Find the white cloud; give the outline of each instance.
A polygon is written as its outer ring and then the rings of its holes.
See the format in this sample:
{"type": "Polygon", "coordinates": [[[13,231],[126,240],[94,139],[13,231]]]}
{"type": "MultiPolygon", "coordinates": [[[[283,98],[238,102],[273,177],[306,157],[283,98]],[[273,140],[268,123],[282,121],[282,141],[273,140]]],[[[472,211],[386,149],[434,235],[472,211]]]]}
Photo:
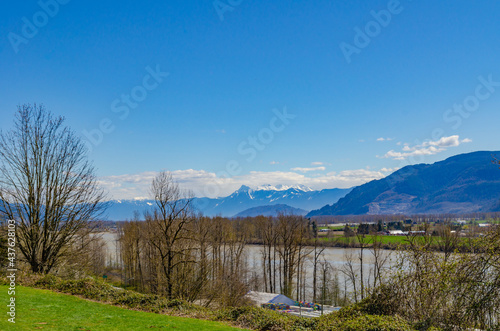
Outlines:
{"type": "Polygon", "coordinates": [[[391,141],[395,139],[393,138],[387,138],[382,137],[375,139],[378,141],[391,141]]]}
{"type": "Polygon", "coordinates": [[[403,160],[409,157],[415,156],[432,155],[442,152],[446,150],[451,147],[456,147],[463,143],[468,143],[472,141],[472,140],[468,138],[461,140],[458,135],[454,135],[447,137],[443,137],[436,141],[426,141],[420,145],[416,145],[411,148],[409,144],[405,143],[402,149],[402,152],[398,152],[391,150],[385,154],[382,158],[392,158],[396,160],[403,160]]]}
{"type": "Polygon", "coordinates": [[[327,169],[323,166],[318,166],[320,167],[311,167],[307,168],[299,167],[291,168],[292,171],[296,171],[305,173],[306,172],[319,171],[323,171],[327,169]]]}
{"type": "Polygon", "coordinates": [[[314,166],[320,166],[325,164],[322,162],[311,162],[311,165],[314,166]]]}
{"type": "Polygon", "coordinates": [[[386,176],[380,171],[372,171],[365,169],[357,169],[355,170],[346,170],[338,172],[331,172],[324,175],[314,176],[308,176],[294,172],[250,172],[249,174],[232,178],[236,182],[243,184],[259,185],[268,184],[275,185],[280,184],[287,185],[300,184],[308,186],[314,189],[335,188],[346,188],[363,184],[374,179],[379,179],[386,176]]]}
{"type": "Polygon", "coordinates": [[[379,171],[386,173],[392,173],[400,169],[399,167],[391,168],[384,168],[386,167],[383,168],[379,171]]]}
{"type": "Polygon", "coordinates": [[[270,164],[273,165],[279,164],[279,162],[277,161],[271,161],[270,164]]]}
{"type": "MultiPolygon", "coordinates": [[[[158,172],[154,172],[144,172],[137,174],[130,174],[100,177],[98,181],[100,185],[110,193],[110,198],[117,199],[143,199],[150,196],[150,186],[153,179],[157,176],[158,172]]],[[[197,170],[190,169],[186,170],[177,170],[171,172],[174,178],[180,185],[184,189],[190,190],[204,183],[215,179],[216,175],[203,170],[197,170]]]]}
{"type": "MultiPolygon", "coordinates": [[[[254,187],[267,184],[274,185],[292,185],[301,184],[318,190],[328,188],[347,188],[363,184],[369,181],[382,178],[388,174],[383,171],[371,171],[366,169],[346,170],[338,172],[332,172],[325,174],[318,173],[309,175],[295,171],[283,171],[265,172],[253,171],[247,174],[228,178],[219,177],[214,173],[201,170],[188,169],[172,171],[173,177],[183,189],[192,191],[198,197],[209,196],[207,197],[227,196],[243,185],[248,185],[254,187]]],[[[142,172],[144,173],[99,177],[99,184],[110,193],[108,198],[117,199],[143,199],[150,196],[150,186],[152,179],[159,173],[155,172],[142,172]]]]}

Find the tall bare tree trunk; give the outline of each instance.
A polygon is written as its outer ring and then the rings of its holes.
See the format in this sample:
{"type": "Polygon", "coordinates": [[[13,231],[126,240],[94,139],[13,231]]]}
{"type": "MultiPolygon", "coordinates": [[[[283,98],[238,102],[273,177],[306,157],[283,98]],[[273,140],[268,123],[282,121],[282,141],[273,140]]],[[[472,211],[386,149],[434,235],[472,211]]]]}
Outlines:
{"type": "Polygon", "coordinates": [[[63,117],[55,117],[42,106],[23,105],[18,108],[14,130],[0,134],[0,212],[4,217],[18,221],[16,234],[18,246],[24,258],[34,273],[48,273],[59,261],[79,231],[89,226],[89,221],[100,216],[107,205],[103,203],[104,194],[98,187],[93,166],[86,158],[86,149],[83,143],[68,127],[63,127],[63,117]]]}

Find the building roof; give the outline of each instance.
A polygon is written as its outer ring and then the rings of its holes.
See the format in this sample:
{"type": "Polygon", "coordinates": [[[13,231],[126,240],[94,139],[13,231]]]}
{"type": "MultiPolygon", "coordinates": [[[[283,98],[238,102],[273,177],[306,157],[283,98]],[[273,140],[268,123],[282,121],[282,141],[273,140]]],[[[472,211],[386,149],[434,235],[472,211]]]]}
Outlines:
{"type": "Polygon", "coordinates": [[[260,306],[261,304],[268,303],[283,303],[289,305],[295,305],[295,301],[281,294],[263,292],[251,291],[246,294],[247,295],[245,296],[257,304],[256,305],[260,306]]]}

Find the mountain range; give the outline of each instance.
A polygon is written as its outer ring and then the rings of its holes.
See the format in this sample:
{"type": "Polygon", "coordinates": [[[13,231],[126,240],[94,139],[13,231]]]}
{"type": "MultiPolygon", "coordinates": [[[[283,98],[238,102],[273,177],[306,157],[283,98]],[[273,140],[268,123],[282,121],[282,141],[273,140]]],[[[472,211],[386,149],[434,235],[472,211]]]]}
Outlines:
{"type": "MultiPolygon", "coordinates": [[[[287,212],[303,215],[311,210],[320,208],[327,204],[336,202],[340,198],[346,195],[352,189],[332,189],[314,190],[308,187],[301,185],[293,185],[291,186],[279,185],[274,186],[270,185],[259,186],[255,188],[243,185],[229,196],[217,198],[193,198],[193,205],[197,210],[208,216],[214,216],[219,215],[227,217],[232,217],[238,215],[238,217],[254,213],[256,210],[238,214],[251,208],[259,207],[264,212],[275,215],[279,212],[280,208],[272,207],[267,206],[280,205],[286,205],[287,212]]],[[[133,218],[134,210],[138,212],[141,219],[144,212],[152,208],[154,204],[154,200],[113,200],[108,202],[109,206],[106,213],[109,220],[124,220],[133,218]]]]}
{"type": "MultiPolygon", "coordinates": [[[[266,185],[253,188],[244,185],[228,196],[217,198],[194,198],[193,204],[196,209],[207,216],[241,217],[262,215],[275,215],[280,212],[303,215],[308,211],[306,217],[338,215],[387,214],[431,214],[489,212],[500,211],[500,170],[494,162],[494,155],[500,155],[500,152],[481,151],[457,155],[433,164],[420,164],[407,166],[382,179],[374,180],[351,189],[332,189],[316,190],[300,185],[285,186],[281,185],[274,186],[266,185]]],[[[140,216],[155,203],[150,200],[116,200],[109,202],[108,219],[113,220],[131,219],[134,211],[138,211],[140,216]]]]}
{"type": "Polygon", "coordinates": [[[304,216],[309,212],[306,210],[292,207],[285,204],[277,204],[275,205],[268,205],[250,208],[243,211],[233,216],[236,217],[254,217],[262,215],[265,216],[275,216],[279,214],[294,215],[299,215],[304,216]]]}
{"type": "Polygon", "coordinates": [[[307,217],[327,215],[393,214],[420,214],[424,213],[433,214],[456,213],[491,212],[500,210],[500,168],[494,162],[494,154],[499,156],[500,152],[481,151],[465,154],[457,155],[433,164],[420,164],[407,166],[382,179],[372,181],[354,188],[347,195],[336,202],[310,212],[307,217]]]}

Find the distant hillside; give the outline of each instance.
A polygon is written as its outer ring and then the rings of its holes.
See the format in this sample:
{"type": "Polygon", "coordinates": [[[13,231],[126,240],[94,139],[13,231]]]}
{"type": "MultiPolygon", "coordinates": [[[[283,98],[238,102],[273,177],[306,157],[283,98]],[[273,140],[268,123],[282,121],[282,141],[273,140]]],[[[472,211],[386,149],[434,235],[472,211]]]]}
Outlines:
{"type": "Polygon", "coordinates": [[[385,178],[373,181],[354,188],[350,193],[333,205],[327,205],[318,210],[311,211],[307,216],[332,215],[389,214],[444,213],[462,213],[498,211],[500,206],[500,170],[497,165],[493,164],[493,155],[500,155],[500,152],[481,151],[467,154],[461,154],[433,164],[420,164],[405,167],[385,178]]]}
{"type": "Polygon", "coordinates": [[[107,219],[114,221],[132,220],[134,216],[134,212],[138,212],[139,219],[143,218],[145,212],[152,209],[154,202],[153,200],[115,200],[107,202],[108,208],[106,211],[105,215],[107,219]]]}
{"type": "MultiPolygon", "coordinates": [[[[319,208],[327,204],[335,203],[340,198],[346,195],[352,189],[326,189],[318,191],[305,186],[299,185],[288,186],[280,185],[275,186],[265,185],[253,189],[247,186],[242,186],[236,191],[227,197],[215,198],[194,198],[193,203],[194,207],[205,215],[210,216],[219,215],[229,217],[250,208],[262,206],[281,204],[285,204],[291,207],[306,210],[311,210],[319,208]]],[[[108,203],[109,207],[106,213],[108,220],[121,220],[132,219],[134,211],[138,211],[141,218],[144,212],[151,209],[154,204],[153,200],[113,200],[108,203]]]]}
{"type": "Polygon", "coordinates": [[[266,216],[276,216],[280,213],[290,215],[307,215],[308,211],[301,209],[292,207],[285,204],[278,204],[276,205],[269,205],[250,208],[243,211],[233,216],[236,217],[253,217],[261,215],[266,216]]]}

